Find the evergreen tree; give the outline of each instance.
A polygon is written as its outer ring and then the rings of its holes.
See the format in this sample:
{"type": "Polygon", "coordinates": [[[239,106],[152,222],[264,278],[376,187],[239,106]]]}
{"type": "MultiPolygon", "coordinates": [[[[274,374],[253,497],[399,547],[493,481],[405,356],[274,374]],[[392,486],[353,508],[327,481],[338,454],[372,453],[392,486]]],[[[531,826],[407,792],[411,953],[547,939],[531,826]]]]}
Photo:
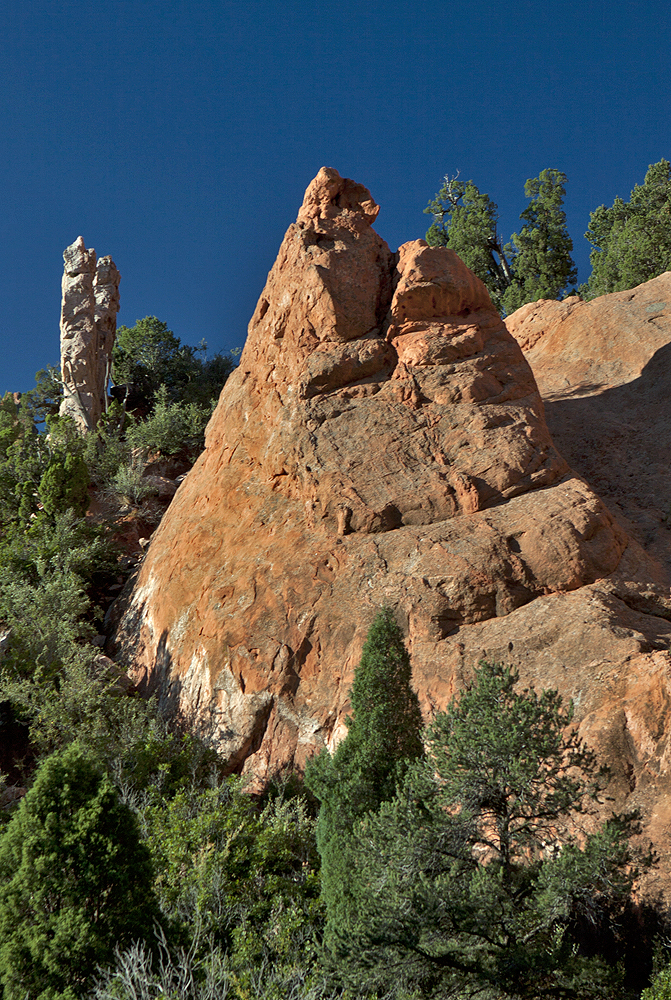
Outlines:
{"type": "Polygon", "coordinates": [[[38,495],[46,513],[52,517],[71,508],[81,517],[85,514],[89,504],[88,488],[90,479],[86,463],[80,454],[71,452],[63,456],[54,457],[41,478],[38,489],[38,495]]]}
{"type": "Polygon", "coordinates": [[[163,322],[152,316],[136,321],[135,327],[120,326],[113,351],[112,377],[115,383],[129,386],[149,404],[160,386],[165,386],[170,401],[207,404],[217,396],[234,367],[234,360],[219,353],[210,358],[206,357],[207,345],[203,340],[198,347],[182,344],[180,339],[163,322]]]}
{"type": "Polygon", "coordinates": [[[399,983],[428,997],[471,995],[524,999],[618,997],[618,973],[596,955],[589,957],[580,950],[580,931],[586,927],[616,935],[618,917],[628,900],[636,873],[627,839],[632,830],[631,818],[614,818],[597,832],[578,841],[571,832],[595,780],[595,759],[569,727],[572,715],[556,692],[515,691],[518,675],[510,668],[482,663],[471,688],[455,699],[429,730],[426,758],[412,767],[398,795],[356,826],[352,854],[361,873],[359,912],[340,944],[357,981],[386,988],[399,983]]]}
{"type": "Polygon", "coordinates": [[[537,178],[528,179],[525,185],[525,196],[532,200],[519,218],[526,224],[511,237],[512,245],[506,248],[511,252],[514,279],[503,295],[504,310],[509,314],[527,302],[559,298],[566,289],[577,282],[577,270],[571,256],[573,245],[567,229],[566,217],[562,207],[565,194],[566,174],[554,169],[544,169],[537,178]]]}
{"type": "Polygon", "coordinates": [[[565,213],[562,208],[565,194],[566,175],[556,169],[546,169],[536,178],[527,179],[524,195],[532,200],[520,217],[525,224],[518,233],[511,237],[512,242],[503,246],[497,234],[498,209],[496,204],[471,181],[464,183],[455,178],[446,177],[440,190],[425,211],[434,216],[434,222],[425,236],[430,245],[442,245],[454,250],[469,268],[485,283],[493,303],[500,312],[510,313],[524,303],[542,298],[559,298],[577,279],[577,272],[571,256],[573,245],[567,230],[565,213]]]}
{"type": "Polygon", "coordinates": [[[51,1000],[80,997],[91,986],[97,966],[113,959],[115,945],[153,937],[153,923],[158,913],[151,887],[152,875],[148,851],[141,843],[134,814],[121,801],[112,783],[75,743],[42,763],[33,785],[0,838],[0,975],[4,1000],[23,1000],[27,997],[51,1000]]]}
{"type": "Polygon", "coordinates": [[[355,822],[393,796],[408,767],[408,762],[422,755],[421,716],[417,696],[410,686],[411,668],[402,633],[390,608],[386,607],[378,614],[370,628],[351,690],[353,717],[348,720],[348,733],[332,756],[324,750],[308,767],[305,783],[321,802],[317,828],[317,843],[322,862],[322,895],[327,911],[326,940],[333,948],[339,936],[354,919],[357,903],[356,859],[352,852],[352,832],[355,822]]]}
{"type": "Polygon", "coordinates": [[[484,282],[495,305],[500,308],[501,296],[511,279],[509,264],[497,236],[498,207],[488,195],[480,192],[471,179],[465,183],[446,176],[442,188],[424,211],[435,218],[426,235],[427,242],[432,246],[445,246],[453,250],[474,274],[484,282]]]}
{"type": "Polygon", "coordinates": [[[641,1000],[671,1000],[671,964],[657,973],[654,977],[650,986],[641,993],[641,1000]]]}
{"type": "Polygon", "coordinates": [[[631,288],[652,278],[671,268],[671,164],[663,158],[659,163],[650,165],[642,185],[635,185],[628,203],[617,197],[610,209],[602,205],[590,214],[590,226],[584,236],[594,246],[590,256],[592,271],[586,291],[590,297],[631,288]]]}

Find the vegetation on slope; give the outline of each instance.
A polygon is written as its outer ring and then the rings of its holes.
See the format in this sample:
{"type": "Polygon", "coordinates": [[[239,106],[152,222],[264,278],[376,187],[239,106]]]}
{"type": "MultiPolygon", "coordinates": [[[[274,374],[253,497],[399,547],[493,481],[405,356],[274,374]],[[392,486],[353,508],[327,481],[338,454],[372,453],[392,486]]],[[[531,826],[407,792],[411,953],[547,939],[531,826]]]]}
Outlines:
{"type": "MultiPolygon", "coordinates": [[[[324,1000],[418,1000],[428,998],[638,997],[652,968],[654,930],[664,931],[663,914],[635,909],[631,899],[639,869],[651,862],[629,847],[636,817],[615,817],[588,835],[580,825],[602,783],[593,757],[570,729],[571,711],[554,692],[519,691],[517,676],[504,666],[482,663],[469,689],[423,730],[402,633],[388,607],[374,621],[355,677],[348,734],[333,755],[321,754],[308,771],[307,788],[297,779],[273,784],[260,801],[249,796],[203,735],[162,716],[154,702],[140,697],[96,645],[112,587],[120,589],[133,562],[118,546],[119,524],[127,517],[158,521],[163,509],[145,472],[149,462],[188,466],[202,449],[204,428],[233,361],[182,345],[164,323],[151,316],[120,332],[114,357],[115,398],[96,430],[83,439],[59,416],[60,380],[54,368],[38,373],[36,388],[18,403],[8,394],[0,404],[0,720],[15,743],[3,747],[4,787],[0,784],[0,997],[48,1000],[130,1000],[139,997],[324,1000]]],[[[437,218],[429,240],[455,248],[507,310],[542,296],[566,294],[575,278],[562,207],[566,177],[553,169],[528,182],[524,225],[504,248],[496,233],[496,205],[470,182],[448,181],[430,207],[437,218]]],[[[630,199],[592,213],[593,275],[584,294],[594,295],[652,277],[669,264],[669,163],[660,161],[630,199]]],[[[643,1000],[671,997],[661,933],[654,977],[643,1000]]]]}
{"type": "Polygon", "coordinates": [[[628,203],[618,197],[611,208],[602,205],[590,214],[590,225],[584,236],[593,247],[590,257],[592,272],[588,281],[576,289],[577,273],[572,257],[573,243],[568,231],[563,205],[566,192],[567,175],[555,169],[542,170],[538,177],[526,180],[524,191],[530,202],[520,215],[523,226],[504,244],[497,232],[498,206],[470,180],[466,182],[446,175],[440,189],[425,210],[434,220],[426,234],[428,244],[446,246],[453,250],[485,284],[496,307],[503,314],[509,314],[527,302],[564,297],[577,293],[586,298],[631,288],[671,269],[671,164],[663,159],[649,167],[643,183],[634,187],[628,203]]]}

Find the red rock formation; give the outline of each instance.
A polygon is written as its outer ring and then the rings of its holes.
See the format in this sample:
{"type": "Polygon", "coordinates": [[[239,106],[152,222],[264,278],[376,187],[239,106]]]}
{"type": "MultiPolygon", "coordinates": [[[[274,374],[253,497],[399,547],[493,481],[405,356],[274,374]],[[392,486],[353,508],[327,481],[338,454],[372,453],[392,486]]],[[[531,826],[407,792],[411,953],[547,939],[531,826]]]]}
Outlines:
{"type": "Polygon", "coordinates": [[[518,345],[496,313],[483,286],[449,250],[414,241],[393,255],[370,227],[378,211],[367,189],[323,168],[308,189],[296,224],[290,226],[255,312],[239,368],[229,379],[208,429],[205,451],[180,488],[150,546],[119,636],[137,683],[207,723],[233,766],[263,779],[276,768],[303,761],[319,746],[342,736],[351,680],[369,624],[380,604],[391,603],[407,631],[416,685],[426,713],[445,704],[483,654],[518,664],[524,681],[558,688],[576,701],[578,718],[606,755],[617,761],[616,788],[620,800],[635,798],[644,780],[658,790],[639,799],[651,817],[665,786],[667,722],[656,720],[650,704],[666,705],[671,695],[667,588],[664,571],[630,540],[591,488],[570,470],[551,442],[533,375],[518,345]]]}
{"type": "Polygon", "coordinates": [[[524,306],[505,321],[529,360],[544,400],[547,420],[554,440],[573,468],[585,477],[617,516],[627,531],[671,572],[671,406],[671,271],[633,289],[605,296],[585,303],[574,297],[563,301],[542,301],[524,306]]]}

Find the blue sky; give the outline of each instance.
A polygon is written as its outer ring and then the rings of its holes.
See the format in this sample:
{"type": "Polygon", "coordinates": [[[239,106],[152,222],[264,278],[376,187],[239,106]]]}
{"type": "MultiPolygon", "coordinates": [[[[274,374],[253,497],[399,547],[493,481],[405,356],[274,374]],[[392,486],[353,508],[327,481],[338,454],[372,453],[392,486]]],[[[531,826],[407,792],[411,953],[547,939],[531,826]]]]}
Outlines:
{"type": "Polygon", "coordinates": [[[100,254],[111,253],[122,274],[120,324],[156,314],[187,344],[206,339],[211,351],[243,345],[247,323],[287,226],[294,220],[307,184],[323,164],[368,186],[381,208],[376,228],[392,247],[424,235],[429,220],[422,211],[446,174],[460,170],[498,203],[505,238],[517,227],[525,180],[550,166],[568,174],[566,209],[581,280],[587,279],[589,246],[583,238],[591,210],[640,183],[649,164],[671,156],[671,82],[668,71],[671,13],[668,3],[536,2],[341,0],[337,3],[302,0],[187,0],[107,0],[106,4],[5,0],[0,15],[0,178],[4,195],[0,223],[0,391],[30,389],[36,369],[58,361],[62,250],[79,235],[100,254]]]}

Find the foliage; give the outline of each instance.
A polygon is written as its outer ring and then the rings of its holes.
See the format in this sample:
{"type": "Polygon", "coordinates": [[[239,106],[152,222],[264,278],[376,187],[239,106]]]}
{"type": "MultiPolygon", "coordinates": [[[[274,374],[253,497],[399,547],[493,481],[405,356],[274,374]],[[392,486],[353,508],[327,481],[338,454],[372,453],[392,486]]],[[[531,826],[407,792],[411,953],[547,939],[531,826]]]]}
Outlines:
{"type": "Polygon", "coordinates": [[[154,407],[148,418],[131,426],[127,432],[126,439],[131,448],[151,452],[159,452],[163,455],[174,455],[184,451],[194,456],[200,452],[204,445],[204,431],[212,413],[211,406],[190,402],[178,401],[173,403],[169,401],[167,386],[163,385],[156,390],[154,407]]]}
{"type": "Polygon", "coordinates": [[[164,933],[159,931],[158,948],[154,951],[141,941],[136,941],[128,949],[116,948],[114,965],[103,971],[98,977],[91,995],[93,1000],[154,1000],[165,997],[172,1000],[233,1000],[231,985],[232,979],[224,955],[220,949],[212,947],[207,955],[203,956],[200,937],[196,937],[189,948],[171,949],[164,933]]]}
{"type": "Polygon", "coordinates": [[[235,365],[232,359],[216,353],[211,359],[206,357],[207,346],[204,341],[196,348],[183,344],[165,324],[152,315],[136,322],[135,327],[120,326],[113,351],[112,377],[115,383],[131,386],[149,402],[153,399],[159,387],[165,386],[169,400],[206,405],[217,395],[235,365]]]}
{"type": "Polygon", "coordinates": [[[99,963],[111,959],[115,945],[143,937],[158,916],[151,888],[151,868],[147,850],[141,843],[134,815],[120,800],[111,782],[75,743],[62,753],[52,756],[41,765],[33,785],[0,838],[0,975],[6,1000],[40,996],[44,1000],[83,996],[99,963]]]}
{"type": "Polygon", "coordinates": [[[617,197],[610,209],[603,205],[590,214],[590,225],[584,237],[594,246],[590,256],[592,271],[588,285],[582,289],[590,297],[631,288],[656,276],[671,268],[671,163],[663,159],[648,168],[643,185],[634,186],[628,203],[617,197]]]}
{"type": "Polygon", "coordinates": [[[445,246],[453,250],[473,273],[484,282],[495,305],[501,308],[501,296],[510,281],[510,271],[507,259],[497,235],[498,207],[487,194],[481,193],[472,180],[464,182],[445,176],[443,185],[425,211],[435,218],[426,235],[427,242],[432,246],[445,246]]]}
{"type": "Polygon", "coordinates": [[[426,235],[429,244],[446,246],[455,251],[468,267],[484,282],[497,309],[502,312],[510,313],[524,303],[544,298],[559,298],[577,279],[577,272],[571,256],[573,245],[567,230],[565,213],[562,208],[567,177],[556,169],[546,169],[536,178],[527,179],[524,195],[532,201],[519,216],[525,225],[511,237],[511,242],[503,246],[497,234],[498,208],[488,195],[481,192],[472,181],[465,182],[446,176],[440,190],[425,210],[435,218],[426,235]]]}
{"type": "Polygon", "coordinates": [[[120,404],[115,400],[109,406],[107,412],[102,415],[94,432],[87,434],[84,443],[84,457],[92,484],[98,487],[106,487],[114,477],[120,467],[128,464],[131,457],[131,449],[126,440],[126,428],[134,422],[132,416],[124,412],[120,404]]]}
{"type": "Polygon", "coordinates": [[[421,716],[417,696],[410,686],[411,668],[402,633],[395,621],[392,610],[388,606],[378,613],[369,631],[350,694],[353,713],[346,738],[341,742],[332,757],[326,750],[311,762],[306,774],[306,783],[321,802],[317,831],[317,842],[322,861],[322,894],[327,910],[327,937],[330,942],[350,923],[357,906],[358,889],[352,855],[352,829],[357,820],[393,796],[408,767],[408,761],[422,755],[421,716]]]}
{"type": "Polygon", "coordinates": [[[38,489],[40,481],[53,456],[47,437],[37,433],[26,401],[22,399],[17,408],[10,395],[6,393],[0,408],[0,527],[15,524],[26,527],[39,509],[38,489]]]}
{"type": "Polygon", "coordinates": [[[47,365],[47,367],[38,371],[35,376],[36,386],[23,395],[22,400],[26,405],[34,421],[39,424],[43,423],[49,416],[57,416],[63,396],[63,384],[60,370],[52,365],[47,365]]]}
{"type": "Polygon", "coordinates": [[[131,507],[139,506],[146,498],[156,492],[156,488],[144,475],[144,463],[139,457],[135,457],[127,464],[119,467],[113,477],[108,493],[114,496],[124,504],[131,507]]]}
{"type": "Polygon", "coordinates": [[[0,400],[0,459],[6,460],[8,450],[17,440],[21,436],[22,428],[19,420],[17,405],[11,393],[7,392],[0,400]]]}
{"type": "Polygon", "coordinates": [[[362,898],[356,927],[341,938],[340,947],[359,981],[389,983],[391,976],[433,998],[459,992],[534,1000],[551,996],[567,998],[618,997],[618,972],[596,954],[589,957],[581,952],[579,930],[607,918],[615,931],[637,873],[627,837],[633,831],[632,817],[614,817],[594,834],[572,833],[595,779],[595,760],[573,731],[567,731],[573,710],[564,708],[557,692],[514,691],[518,678],[512,669],[482,662],[472,686],[450,705],[429,730],[426,759],[413,765],[399,794],[356,827],[357,861],[368,894],[362,898]]]}
{"type": "Polygon", "coordinates": [[[3,657],[1,682],[33,676],[37,671],[42,678],[59,676],[65,663],[79,650],[79,644],[92,636],[92,604],[87,592],[90,587],[104,584],[117,570],[115,554],[101,530],[89,524],[70,509],[52,519],[45,514],[36,516],[25,531],[10,525],[0,539],[0,621],[8,632],[8,646],[3,657]]]}
{"type": "Polygon", "coordinates": [[[526,224],[511,237],[512,265],[514,279],[503,295],[503,307],[508,314],[527,302],[559,298],[566,289],[577,282],[577,270],[571,256],[573,244],[567,230],[566,217],[562,207],[565,194],[566,174],[554,169],[544,169],[538,177],[527,180],[525,187],[525,196],[532,200],[519,218],[526,224]]]}
{"type": "MultiPolygon", "coordinates": [[[[159,939],[158,955],[154,955],[144,943],[139,942],[124,951],[118,950],[114,966],[101,975],[92,994],[92,1000],[154,1000],[165,997],[171,1000],[355,1000],[338,988],[332,988],[320,969],[306,962],[295,966],[271,966],[265,963],[249,969],[249,986],[243,984],[230,968],[227,957],[221,949],[211,944],[205,947],[200,932],[188,948],[171,949],[163,934],[159,939]]],[[[364,1000],[359,993],[356,1000],[364,1000]]]]}
{"type": "Polygon", "coordinates": [[[88,470],[82,455],[70,453],[63,458],[54,457],[42,476],[37,491],[44,511],[49,515],[54,516],[67,510],[71,509],[81,516],[85,514],[89,504],[88,486],[90,481],[88,470]]]}
{"type": "Polygon", "coordinates": [[[32,674],[38,669],[49,676],[58,672],[71,653],[73,645],[91,635],[92,629],[83,618],[90,605],[82,587],[72,574],[57,572],[47,575],[35,585],[14,576],[0,581],[0,619],[9,633],[9,646],[3,657],[3,673],[17,676],[32,674]]]}
{"type": "Polygon", "coordinates": [[[650,986],[641,993],[641,1000],[671,1000],[671,964],[665,968],[661,970],[654,976],[650,986]]]}
{"type": "Polygon", "coordinates": [[[91,648],[71,646],[58,671],[38,668],[20,677],[6,669],[4,662],[0,683],[0,695],[11,702],[16,712],[29,726],[30,738],[36,753],[43,757],[76,742],[113,777],[125,800],[135,804],[148,790],[167,799],[183,788],[202,784],[221,769],[221,763],[215,750],[195,733],[182,732],[175,726],[169,726],[153,701],[127,695],[116,670],[97,660],[98,653],[91,648]]]}
{"type": "Polygon", "coordinates": [[[314,841],[314,825],[300,800],[272,799],[261,812],[235,779],[230,779],[209,789],[183,788],[168,802],[164,796],[148,804],[142,815],[157,871],[156,888],[164,912],[188,927],[198,927],[209,941],[225,949],[238,978],[246,976],[245,970],[256,965],[289,963],[309,946],[320,922],[318,859],[314,841]]]}

